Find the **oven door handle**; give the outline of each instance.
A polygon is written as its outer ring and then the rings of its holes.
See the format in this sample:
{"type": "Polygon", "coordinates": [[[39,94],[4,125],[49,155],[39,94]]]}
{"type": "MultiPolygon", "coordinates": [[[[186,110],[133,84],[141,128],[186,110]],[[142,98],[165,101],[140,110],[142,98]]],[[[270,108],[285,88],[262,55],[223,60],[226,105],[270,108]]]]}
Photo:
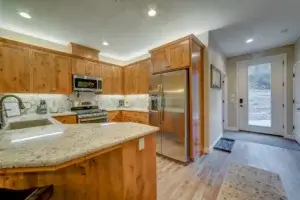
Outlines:
{"type": "Polygon", "coordinates": [[[103,119],[107,119],[107,117],[93,117],[91,118],[79,118],[79,122],[89,121],[103,119]]]}

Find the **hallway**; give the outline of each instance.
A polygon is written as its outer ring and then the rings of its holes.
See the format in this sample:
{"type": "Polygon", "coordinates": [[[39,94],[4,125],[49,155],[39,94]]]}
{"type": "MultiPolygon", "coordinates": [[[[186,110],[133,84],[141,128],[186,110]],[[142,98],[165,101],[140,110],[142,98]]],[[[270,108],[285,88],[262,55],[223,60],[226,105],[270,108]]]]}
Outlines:
{"type": "Polygon", "coordinates": [[[242,131],[237,132],[229,131],[224,131],[223,136],[225,138],[244,141],[248,142],[252,142],[262,144],[269,145],[277,147],[300,151],[300,145],[296,142],[292,140],[287,139],[282,137],[270,135],[265,134],[248,132],[242,131]]]}
{"type": "Polygon", "coordinates": [[[245,142],[237,140],[230,154],[220,151],[215,150],[210,154],[206,156],[201,160],[186,166],[181,165],[157,156],[157,175],[158,183],[157,200],[216,200],[220,188],[227,170],[228,165],[233,162],[240,163],[260,168],[279,174],[281,178],[284,188],[289,200],[298,200],[300,195],[299,184],[300,186],[300,174],[299,170],[300,164],[300,151],[297,151],[249,142],[245,142]]]}

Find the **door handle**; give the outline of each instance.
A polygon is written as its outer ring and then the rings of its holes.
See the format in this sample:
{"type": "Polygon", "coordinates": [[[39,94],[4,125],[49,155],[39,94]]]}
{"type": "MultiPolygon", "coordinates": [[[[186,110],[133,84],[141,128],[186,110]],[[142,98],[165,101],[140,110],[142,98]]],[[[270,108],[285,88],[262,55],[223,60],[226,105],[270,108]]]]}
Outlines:
{"type": "Polygon", "coordinates": [[[239,101],[240,107],[243,107],[243,98],[240,98],[239,101]]]}

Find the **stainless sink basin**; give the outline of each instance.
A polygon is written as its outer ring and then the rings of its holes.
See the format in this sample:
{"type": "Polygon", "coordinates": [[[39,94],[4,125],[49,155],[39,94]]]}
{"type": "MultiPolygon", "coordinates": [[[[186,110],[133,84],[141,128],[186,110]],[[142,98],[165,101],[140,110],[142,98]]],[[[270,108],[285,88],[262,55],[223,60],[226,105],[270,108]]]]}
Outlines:
{"type": "Polygon", "coordinates": [[[43,126],[52,125],[53,123],[47,119],[40,119],[36,120],[30,120],[26,121],[14,122],[9,123],[5,129],[6,131],[11,130],[23,129],[28,128],[43,126]]]}

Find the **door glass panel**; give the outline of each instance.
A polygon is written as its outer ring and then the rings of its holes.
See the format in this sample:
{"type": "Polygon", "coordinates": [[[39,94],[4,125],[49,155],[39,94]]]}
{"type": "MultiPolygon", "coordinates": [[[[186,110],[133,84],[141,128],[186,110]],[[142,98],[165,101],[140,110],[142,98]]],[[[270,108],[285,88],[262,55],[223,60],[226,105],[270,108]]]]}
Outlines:
{"type": "Polygon", "coordinates": [[[254,126],[272,127],[271,126],[271,76],[271,63],[264,63],[266,64],[254,65],[248,67],[248,124],[254,126]]]}

